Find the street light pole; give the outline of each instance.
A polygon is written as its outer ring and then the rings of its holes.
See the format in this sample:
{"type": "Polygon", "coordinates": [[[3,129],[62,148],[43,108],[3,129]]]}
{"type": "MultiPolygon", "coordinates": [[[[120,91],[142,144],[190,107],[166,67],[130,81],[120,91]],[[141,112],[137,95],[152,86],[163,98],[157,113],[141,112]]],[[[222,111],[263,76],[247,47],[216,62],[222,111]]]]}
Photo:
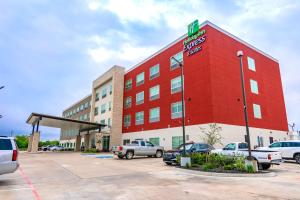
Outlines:
{"type": "Polygon", "coordinates": [[[185,115],[184,98],[184,94],[183,73],[183,66],[182,62],[179,61],[174,57],[171,58],[178,63],[180,67],[181,71],[181,95],[182,111],[182,125],[183,141],[183,157],[187,156],[186,155],[186,149],[185,142],[186,144],[185,135],[185,115]]]}
{"type": "Polygon", "coordinates": [[[240,70],[241,82],[243,98],[244,116],[245,119],[246,131],[248,141],[248,152],[250,160],[252,158],[251,151],[251,146],[250,137],[248,121],[247,107],[246,96],[244,80],[243,64],[242,61],[243,51],[238,51],[237,53],[237,57],[239,57],[240,63],[240,70]]]}

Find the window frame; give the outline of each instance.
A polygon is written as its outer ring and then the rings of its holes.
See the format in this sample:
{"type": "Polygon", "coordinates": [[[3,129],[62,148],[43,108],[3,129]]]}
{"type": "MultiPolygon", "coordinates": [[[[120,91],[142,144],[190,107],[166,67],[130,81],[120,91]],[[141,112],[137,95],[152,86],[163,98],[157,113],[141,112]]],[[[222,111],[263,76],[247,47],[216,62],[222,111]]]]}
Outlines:
{"type": "Polygon", "coordinates": [[[145,72],[142,72],[136,75],[136,86],[139,86],[144,84],[145,82],[145,72]],[[143,80],[142,81],[138,81],[138,78],[142,75],[143,76],[143,80]]]}
{"type": "Polygon", "coordinates": [[[255,72],[256,70],[255,59],[251,57],[247,56],[247,61],[248,69],[255,72]],[[253,63],[253,67],[252,65],[253,63]]]}
{"type": "Polygon", "coordinates": [[[157,107],[149,109],[149,123],[159,122],[160,120],[160,107],[157,107]],[[151,117],[151,111],[153,111],[154,110],[158,110],[158,117],[152,118],[151,117]]]}
{"type": "Polygon", "coordinates": [[[255,119],[262,119],[262,117],[261,106],[258,104],[253,103],[253,115],[255,119]],[[256,112],[260,111],[259,112],[259,113],[256,112]]]}
{"type": "MultiPolygon", "coordinates": [[[[182,84],[181,77],[182,76],[178,76],[172,79],[171,80],[171,94],[175,94],[176,93],[181,92],[182,85],[181,84],[182,84]],[[178,79],[180,83],[180,85],[178,88],[178,86],[174,88],[173,87],[174,83],[172,82],[178,79]]],[[[178,85],[178,83],[176,83],[174,84],[178,85]]]]}
{"type": "Polygon", "coordinates": [[[171,104],[171,119],[175,119],[182,118],[182,102],[180,101],[172,103],[171,104]],[[173,105],[176,105],[174,104],[179,104],[179,108],[181,109],[181,112],[177,112],[173,113],[173,105]]]}
{"type": "Polygon", "coordinates": [[[141,112],[136,112],[135,115],[135,125],[143,125],[145,120],[144,121],[145,114],[144,116],[144,111],[139,111],[141,112]],[[137,120],[137,118],[138,114],[142,114],[142,119],[137,120]]]}
{"type": "Polygon", "coordinates": [[[136,93],[136,105],[140,105],[144,103],[145,99],[145,95],[144,91],[143,91],[136,93]],[[143,96],[143,99],[138,101],[138,97],[142,92],[143,96]]]}
{"type": "Polygon", "coordinates": [[[128,79],[125,81],[125,91],[127,91],[131,89],[132,89],[132,78],[128,79]],[[127,83],[130,82],[129,84],[127,83]]]}
{"type": "Polygon", "coordinates": [[[149,89],[149,100],[152,101],[160,98],[160,85],[155,85],[157,86],[154,86],[150,88],[149,89]],[[151,93],[151,92],[154,88],[158,88],[158,94],[152,96],[151,93]]]}
{"type": "Polygon", "coordinates": [[[125,98],[125,102],[123,103],[125,103],[124,107],[126,108],[124,109],[129,108],[132,106],[132,96],[129,96],[125,98]],[[130,99],[130,103],[127,103],[127,99],[130,99]]]}
{"type": "Polygon", "coordinates": [[[152,80],[160,76],[160,65],[158,64],[155,65],[149,68],[149,80],[152,80]],[[156,68],[158,68],[158,72],[157,72],[154,74],[152,74],[152,70],[156,68]]]}
{"type": "Polygon", "coordinates": [[[250,88],[252,93],[255,94],[259,94],[258,82],[256,80],[250,79],[250,88]]]}
{"type": "Polygon", "coordinates": [[[180,62],[183,64],[184,62],[183,55],[183,51],[181,51],[175,54],[170,57],[170,70],[174,70],[178,68],[179,68],[180,65],[175,61],[172,60],[175,60],[171,58],[174,57],[180,62]],[[180,54],[182,55],[182,56],[181,60],[176,57],[180,54]]]}
{"type": "Polygon", "coordinates": [[[129,114],[125,115],[124,116],[124,127],[128,127],[131,126],[131,115],[129,114]],[[128,121],[126,120],[129,119],[128,121]]]}

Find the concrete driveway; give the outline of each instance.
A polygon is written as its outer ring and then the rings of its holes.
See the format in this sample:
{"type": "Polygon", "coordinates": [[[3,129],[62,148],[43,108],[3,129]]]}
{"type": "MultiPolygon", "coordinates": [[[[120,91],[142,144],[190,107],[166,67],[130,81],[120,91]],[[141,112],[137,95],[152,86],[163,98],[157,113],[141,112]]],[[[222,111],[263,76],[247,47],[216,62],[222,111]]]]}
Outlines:
{"type": "Polygon", "coordinates": [[[50,199],[57,200],[64,199],[68,200],[73,199],[116,199],[120,200],[125,199],[165,199],[244,199],[300,199],[300,165],[293,163],[286,163],[280,166],[276,166],[271,170],[278,175],[274,177],[216,177],[197,175],[189,171],[176,168],[164,165],[161,159],[151,158],[141,158],[130,160],[121,160],[114,158],[108,158],[104,159],[91,156],[83,156],[78,153],[67,152],[65,153],[59,152],[55,153],[49,152],[36,154],[21,153],[19,159],[21,165],[20,169],[13,174],[5,175],[0,176],[0,200],[15,200],[50,199]]]}

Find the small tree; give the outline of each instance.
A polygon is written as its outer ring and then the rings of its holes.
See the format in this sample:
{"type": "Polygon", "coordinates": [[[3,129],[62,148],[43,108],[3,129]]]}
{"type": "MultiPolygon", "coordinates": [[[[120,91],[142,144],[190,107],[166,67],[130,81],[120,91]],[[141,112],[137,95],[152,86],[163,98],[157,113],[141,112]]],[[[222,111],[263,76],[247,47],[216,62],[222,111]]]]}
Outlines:
{"type": "Polygon", "coordinates": [[[221,143],[222,138],[221,134],[222,128],[216,123],[211,123],[210,125],[209,123],[209,128],[208,130],[205,128],[200,127],[201,132],[205,135],[202,137],[201,137],[203,141],[204,142],[210,145],[214,146],[216,144],[221,144],[222,146],[222,141],[221,143]]]}

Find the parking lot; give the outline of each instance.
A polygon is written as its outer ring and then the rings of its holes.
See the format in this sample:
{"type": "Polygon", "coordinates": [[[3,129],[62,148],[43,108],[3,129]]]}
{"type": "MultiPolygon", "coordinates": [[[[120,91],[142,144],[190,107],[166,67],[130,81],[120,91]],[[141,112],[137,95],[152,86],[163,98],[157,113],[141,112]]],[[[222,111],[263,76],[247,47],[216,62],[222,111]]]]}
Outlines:
{"type": "Polygon", "coordinates": [[[261,177],[228,177],[206,176],[188,170],[178,169],[175,167],[166,166],[161,159],[153,158],[139,158],[131,160],[121,160],[114,158],[97,158],[94,156],[80,155],[80,153],[64,152],[44,152],[35,154],[21,153],[19,159],[21,166],[15,173],[0,176],[0,199],[6,200],[57,199],[156,199],[300,199],[300,165],[293,163],[285,163],[280,166],[275,166],[270,170],[275,173],[271,176],[261,177]]]}

